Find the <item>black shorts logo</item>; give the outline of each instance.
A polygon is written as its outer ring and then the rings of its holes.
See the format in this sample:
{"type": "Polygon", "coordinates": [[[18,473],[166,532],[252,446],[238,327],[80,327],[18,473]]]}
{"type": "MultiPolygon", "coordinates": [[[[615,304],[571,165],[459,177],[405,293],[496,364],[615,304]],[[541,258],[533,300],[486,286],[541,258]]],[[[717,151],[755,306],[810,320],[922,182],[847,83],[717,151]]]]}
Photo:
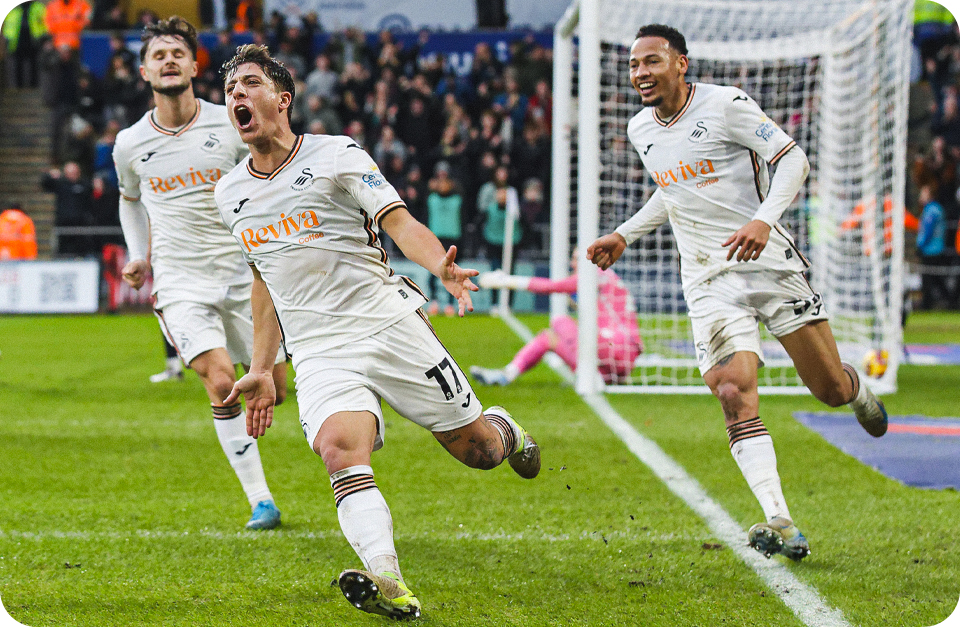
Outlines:
{"type": "Polygon", "coordinates": [[[823,304],[821,294],[819,293],[813,293],[811,297],[804,299],[789,301],[787,301],[787,304],[793,307],[794,314],[798,316],[803,315],[812,308],[811,316],[816,316],[820,315],[821,309],[823,304]]]}

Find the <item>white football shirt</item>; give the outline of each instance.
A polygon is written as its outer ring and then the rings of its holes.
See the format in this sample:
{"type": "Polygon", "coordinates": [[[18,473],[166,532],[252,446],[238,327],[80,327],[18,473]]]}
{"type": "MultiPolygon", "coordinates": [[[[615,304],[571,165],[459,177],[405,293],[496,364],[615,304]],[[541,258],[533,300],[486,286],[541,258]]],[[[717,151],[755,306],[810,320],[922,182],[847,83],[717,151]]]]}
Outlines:
{"type": "Polygon", "coordinates": [[[215,197],[223,219],[249,261],[259,270],[269,290],[282,327],[285,345],[296,366],[304,358],[376,333],[421,307],[427,301],[415,283],[393,272],[379,238],[380,222],[389,212],[405,206],[394,188],[388,183],[371,157],[351,138],[343,136],[299,135],[289,156],[272,174],[255,171],[249,160],[238,165],[216,186],[215,197]]]}
{"type": "Polygon", "coordinates": [[[796,144],[782,129],[765,115],[756,102],[740,89],[734,87],[697,83],[689,85],[689,96],[680,111],[670,120],[661,120],[653,107],[644,108],[628,123],[628,135],[662,195],[681,258],[681,276],[684,287],[689,288],[729,268],[744,270],[767,269],[802,271],[809,265],[790,236],[778,223],[774,225],[767,245],[757,260],[746,263],[726,259],[729,249],[721,246],[732,234],[752,219],[769,189],[768,164],[774,164],[796,144]]]}
{"type": "Polygon", "coordinates": [[[225,107],[198,99],[197,113],[187,125],[175,131],[159,127],[150,111],[133,125],[118,134],[113,152],[121,194],[131,200],[139,199],[146,209],[150,221],[151,261],[159,308],[185,294],[203,295],[227,287],[251,282],[252,275],[231,235],[222,222],[213,197],[213,189],[218,180],[250,153],[229,121],[225,107]]]}

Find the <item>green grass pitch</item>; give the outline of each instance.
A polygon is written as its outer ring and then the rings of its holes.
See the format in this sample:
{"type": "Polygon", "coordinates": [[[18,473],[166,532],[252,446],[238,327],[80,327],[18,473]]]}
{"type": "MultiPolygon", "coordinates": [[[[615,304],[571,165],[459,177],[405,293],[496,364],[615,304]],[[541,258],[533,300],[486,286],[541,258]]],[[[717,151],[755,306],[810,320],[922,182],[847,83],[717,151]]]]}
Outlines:
{"type": "MultiPolygon", "coordinates": [[[[282,529],[262,534],[241,530],[250,510],[216,439],[202,386],[192,372],[184,383],[149,384],[146,377],[163,366],[157,322],[150,316],[94,317],[0,317],[0,597],[10,615],[29,626],[344,626],[385,624],[385,620],[355,611],[332,584],[339,571],[360,563],[340,534],[327,474],[302,437],[293,392],[260,445],[269,483],[284,517],[282,529]]],[[[397,545],[405,577],[424,604],[423,626],[803,626],[781,600],[683,503],[644,467],[560,378],[542,364],[507,389],[475,387],[482,403],[505,405],[537,438],[543,449],[543,472],[535,481],[520,480],[506,465],[489,472],[470,470],[449,457],[428,433],[387,411],[386,448],[373,456],[377,480],[393,512],[397,545]]],[[[761,415],[774,436],[784,488],[792,513],[814,549],[801,565],[775,557],[855,626],[927,626],[943,621],[956,607],[960,590],[959,498],[957,492],[908,488],[862,465],[795,421],[791,411],[824,409],[811,397],[762,398],[761,415]]],[[[609,401],[620,414],[686,468],[744,529],[761,519],[760,511],[729,454],[719,406],[711,397],[613,395],[609,401]]],[[[471,315],[466,320],[436,319],[437,331],[462,367],[505,364],[521,343],[500,320],[471,315]]],[[[960,415],[960,367],[902,367],[899,393],[885,399],[892,413],[960,415]]],[[[960,342],[960,314],[914,315],[907,326],[908,341],[960,342]]],[[[543,315],[520,317],[533,329],[546,324],[543,315]]]]}

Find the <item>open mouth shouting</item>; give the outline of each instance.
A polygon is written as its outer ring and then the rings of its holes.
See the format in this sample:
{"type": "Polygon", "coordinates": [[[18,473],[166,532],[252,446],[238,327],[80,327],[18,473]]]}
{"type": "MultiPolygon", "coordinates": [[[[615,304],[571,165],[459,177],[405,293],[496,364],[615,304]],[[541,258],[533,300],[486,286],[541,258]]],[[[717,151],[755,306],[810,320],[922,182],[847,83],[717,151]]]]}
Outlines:
{"type": "Polygon", "coordinates": [[[250,128],[253,117],[252,113],[247,106],[242,104],[236,106],[234,109],[234,116],[237,122],[238,130],[246,130],[250,128]]]}

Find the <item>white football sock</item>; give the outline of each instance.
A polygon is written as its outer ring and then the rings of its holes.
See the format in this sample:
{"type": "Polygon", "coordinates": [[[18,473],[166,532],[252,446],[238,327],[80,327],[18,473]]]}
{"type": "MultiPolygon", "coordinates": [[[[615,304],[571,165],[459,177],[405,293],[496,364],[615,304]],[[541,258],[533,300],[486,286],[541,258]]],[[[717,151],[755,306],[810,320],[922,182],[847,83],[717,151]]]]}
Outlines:
{"type": "Polygon", "coordinates": [[[870,402],[870,396],[867,386],[861,384],[859,375],[851,365],[842,362],[842,367],[850,379],[853,387],[853,397],[848,403],[855,411],[862,408],[870,402]]]}
{"type": "Polygon", "coordinates": [[[340,526],[345,537],[354,549],[368,571],[377,574],[392,572],[402,579],[393,537],[393,522],[389,508],[374,481],[372,467],[363,465],[358,465],[341,470],[331,475],[331,484],[333,488],[340,526]]]}
{"type": "Polygon", "coordinates": [[[759,502],[768,521],[774,517],[779,516],[791,519],[782,491],[772,439],[759,417],[729,425],[727,429],[732,454],[751,490],[759,502]]]}
{"type": "Polygon", "coordinates": [[[222,448],[237,476],[252,508],[261,501],[273,500],[265,478],[256,440],[247,434],[245,417],[242,415],[239,403],[231,406],[213,406],[214,422],[216,432],[222,448]]]}

